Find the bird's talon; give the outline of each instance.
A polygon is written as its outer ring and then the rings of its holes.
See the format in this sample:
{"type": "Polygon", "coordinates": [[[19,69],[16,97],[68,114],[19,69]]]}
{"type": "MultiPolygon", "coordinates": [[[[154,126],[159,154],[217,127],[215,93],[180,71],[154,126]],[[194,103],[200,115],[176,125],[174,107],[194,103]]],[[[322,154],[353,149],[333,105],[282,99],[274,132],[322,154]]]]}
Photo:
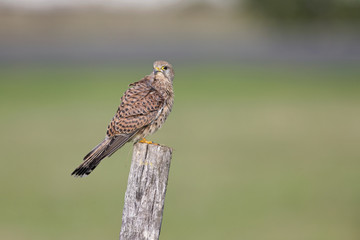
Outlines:
{"type": "Polygon", "coordinates": [[[148,141],[144,138],[143,138],[138,142],[143,143],[149,144],[160,145],[151,141],[148,141]]]}

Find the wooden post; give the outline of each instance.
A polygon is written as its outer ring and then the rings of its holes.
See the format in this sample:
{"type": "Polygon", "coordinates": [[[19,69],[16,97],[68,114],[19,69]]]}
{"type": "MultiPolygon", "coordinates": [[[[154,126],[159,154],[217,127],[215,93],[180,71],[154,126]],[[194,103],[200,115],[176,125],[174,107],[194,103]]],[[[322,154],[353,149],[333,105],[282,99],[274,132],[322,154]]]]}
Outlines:
{"type": "Polygon", "coordinates": [[[132,161],[128,181],[127,189],[125,194],[125,198],[120,235],[120,240],[154,240],[159,239],[163,213],[165,197],[171,160],[172,154],[172,149],[168,147],[152,144],[138,143],[134,145],[132,161]]]}

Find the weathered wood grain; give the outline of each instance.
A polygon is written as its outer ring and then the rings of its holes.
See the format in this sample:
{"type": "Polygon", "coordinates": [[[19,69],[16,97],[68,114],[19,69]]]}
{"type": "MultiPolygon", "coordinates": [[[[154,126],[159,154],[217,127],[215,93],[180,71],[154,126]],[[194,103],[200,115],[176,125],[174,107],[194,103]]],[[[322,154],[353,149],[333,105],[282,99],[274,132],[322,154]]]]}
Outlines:
{"type": "Polygon", "coordinates": [[[122,219],[122,223],[120,235],[120,240],[150,240],[159,239],[161,227],[163,212],[169,172],[172,154],[172,149],[168,147],[152,144],[138,143],[134,145],[132,161],[128,181],[127,189],[125,195],[125,200],[122,219]]]}

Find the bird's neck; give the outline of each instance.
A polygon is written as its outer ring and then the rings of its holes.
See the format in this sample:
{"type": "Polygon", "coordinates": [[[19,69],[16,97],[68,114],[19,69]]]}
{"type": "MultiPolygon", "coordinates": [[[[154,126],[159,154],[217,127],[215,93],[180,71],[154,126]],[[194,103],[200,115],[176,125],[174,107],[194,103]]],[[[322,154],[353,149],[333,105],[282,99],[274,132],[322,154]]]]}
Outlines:
{"type": "Polygon", "coordinates": [[[173,88],[172,81],[162,75],[156,75],[153,82],[152,86],[166,99],[173,96],[173,88]]]}

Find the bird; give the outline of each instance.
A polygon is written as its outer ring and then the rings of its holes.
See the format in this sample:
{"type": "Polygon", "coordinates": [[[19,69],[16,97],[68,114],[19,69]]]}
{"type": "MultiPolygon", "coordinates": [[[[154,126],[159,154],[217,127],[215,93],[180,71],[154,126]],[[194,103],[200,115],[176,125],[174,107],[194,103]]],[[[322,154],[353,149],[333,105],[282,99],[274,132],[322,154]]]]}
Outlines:
{"type": "Polygon", "coordinates": [[[129,85],[129,87],[125,92],[121,98],[121,102],[114,116],[110,122],[107,128],[105,139],[90,151],[83,159],[83,162],[70,174],[77,177],[81,177],[89,175],[105,157],[109,157],[115,152],[128,142],[133,141],[135,143],[140,142],[150,144],[155,144],[151,141],[147,141],[145,137],[157,131],[163,124],[172,110],[174,99],[173,83],[174,75],[173,65],[163,60],[153,62],[153,71],[142,79],[129,85]]]}

